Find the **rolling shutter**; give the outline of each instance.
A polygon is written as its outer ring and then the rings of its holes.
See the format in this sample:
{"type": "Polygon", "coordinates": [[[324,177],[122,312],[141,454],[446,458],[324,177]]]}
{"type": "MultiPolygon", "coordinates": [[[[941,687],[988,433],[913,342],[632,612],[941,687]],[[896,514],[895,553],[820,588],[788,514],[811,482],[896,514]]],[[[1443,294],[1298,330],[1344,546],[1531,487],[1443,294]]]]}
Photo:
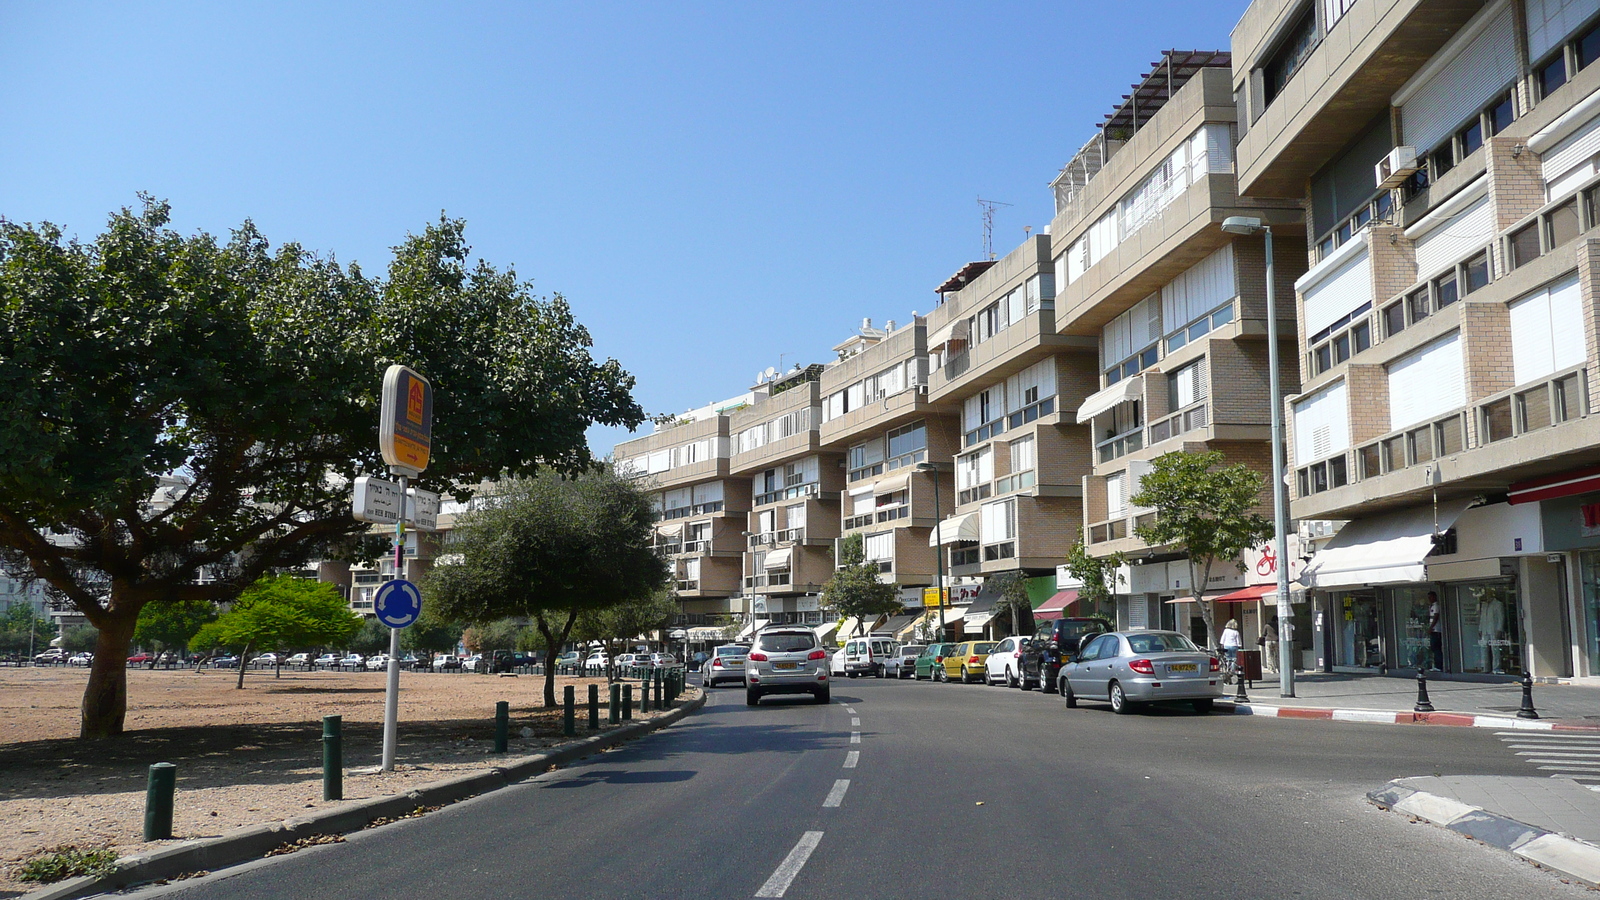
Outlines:
{"type": "Polygon", "coordinates": [[[1543,177],[1547,184],[1547,200],[1554,200],[1573,191],[1595,173],[1594,158],[1600,154],[1600,115],[1579,126],[1573,132],[1541,155],[1541,165],[1543,177]]]}
{"type": "Polygon", "coordinates": [[[1301,465],[1348,450],[1350,443],[1349,419],[1346,382],[1341,381],[1315,393],[1293,405],[1294,443],[1294,465],[1301,465]]]}
{"type": "Polygon", "coordinates": [[[1372,290],[1369,252],[1364,241],[1359,250],[1349,259],[1342,262],[1329,274],[1303,290],[1305,298],[1305,333],[1315,335],[1333,322],[1372,300],[1372,290]]]}
{"type": "Polygon", "coordinates": [[[1441,416],[1466,404],[1460,339],[1458,332],[1436,341],[1398,360],[1388,367],[1390,428],[1396,430],[1441,416]]]}
{"type": "Polygon", "coordinates": [[[1552,50],[1589,18],[1600,11],[1600,0],[1524,0],[1528,31],[1529,59],[1536,64],[1548,51],[1552,50]]]}
{"type": "MultiPolygon", "coordinates": [[[[1517,76],[1517,52],[1513,13],[1508,3],[1494,8],[1482,30],[1459,48],[1448,46],[1440,54],[1454,53],[1454,57],[1440,67],[1428,66],[1419,75],[1421,81],[1402,89],[1401,118],[1405,144],[1413,146],[1420,152],[1431,151],[1474,115],[1507,89],[1517,76]]],[[[1476,20],[1463,31],[1474,30],[1476,20]]]]}
{"type": "Polygon", "coordinates": [[[1490,242],[1494,231],[1494,221],[1488,198],[1486,194],[1466,208],[1430,231],[1416,242],[1415,251],[1419,279],[1424,280],[1446,269],[1490,242]]]}
{"type": "Polygon", "coordinates": [[[1570,276],[1508,304],[1511,326],[1514,379],[1518,386],[1549,376],[1557,371],[1582,363],[1586,356],[1580,294],[1577,277],[1570,276]]]}
{"type": "Polygon", "coordinates": [[[1228,244],[1187,270],[1161,290],[1164,323],[1168,330],[1174,330],[1191,322],[1233,298],[1236,293],[1232,244],[1228,244]]]}

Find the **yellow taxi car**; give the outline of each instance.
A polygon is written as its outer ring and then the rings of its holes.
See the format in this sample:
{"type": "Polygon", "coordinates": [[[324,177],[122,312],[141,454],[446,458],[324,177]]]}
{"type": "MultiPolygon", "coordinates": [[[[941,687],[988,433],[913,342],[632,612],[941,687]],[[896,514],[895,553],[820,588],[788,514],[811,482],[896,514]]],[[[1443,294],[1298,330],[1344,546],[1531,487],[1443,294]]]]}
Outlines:
{"type": "Polygon", "coordinates": [[[944,681],[960,680],[963,684],[984,680],[986,673],[986,659],[995,645],[993,641],[969,641],[955,645],[944,657],[942,661],[944,681]]]}

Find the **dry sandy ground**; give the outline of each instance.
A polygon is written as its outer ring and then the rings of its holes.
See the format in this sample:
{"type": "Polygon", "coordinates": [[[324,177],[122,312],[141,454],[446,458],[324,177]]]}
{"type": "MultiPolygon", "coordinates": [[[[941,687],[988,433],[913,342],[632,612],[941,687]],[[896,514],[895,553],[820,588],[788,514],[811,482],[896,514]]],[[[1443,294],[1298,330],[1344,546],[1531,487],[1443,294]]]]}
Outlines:
{"type": "MultiPolygon", "coordinates": [[[[179,840],[215,836],[233,828],[302,815],[321,806],[321,717],[342,714],[346,769],[374,767],[380,762],[384,685],[383,673],[249,672],[243,690],[235,690],[236,673],[129,670],[127,733],[112,741],[79,742],[75,737],[86,670],[50,668],[0,668],[0,899],[29,888],[10,877],[14,863],[42,849],[67,844],[112,846],[125,856],[153,846],[140,842],[147,766],[163,760],[178,765],[174,833],[179,840]]],[[[347,800],[381,796],[493,764],[493,714],[496,701],[508,700],[512,719],[510,756],[526,755],[561,742],[560,710],[541,708],[543,678],[464,674],[402,673],[397,771],[384,775],[347,772],[343,789],[347,800]]],[[[578,686],[580,734],[585,734],[587,685],[598,679],[559,679],[578,686]]]]}

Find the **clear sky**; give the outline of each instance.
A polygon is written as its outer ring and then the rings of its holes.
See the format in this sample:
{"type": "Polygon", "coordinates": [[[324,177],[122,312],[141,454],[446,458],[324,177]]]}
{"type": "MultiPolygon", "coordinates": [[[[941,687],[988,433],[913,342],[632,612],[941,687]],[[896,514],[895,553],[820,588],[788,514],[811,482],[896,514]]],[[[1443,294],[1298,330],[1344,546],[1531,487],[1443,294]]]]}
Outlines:
{"type": "MultiPolygon", "coordinates": [[[[680,411],[745,391],[761,368],[822,360],[866,318],[903,321],[934,306],[933,288],[982,251],[979,197],[1014,204],[996,212],[994,246],[1002,255],[1052,218],[1049,181],[1164,49],[1225,49],[1246,0],[1193,2],[617,3],[24,3],[0,0],[0,216],[16,221],[51,221],[86,239],[141,190],[172,201],[177,228],[222,233],[250,217],[274,243],[290,240],[380,273],[393,245],[443,212],[464,219],[476,253],[569,300],[594,337],[598,357],[614,357],[639,379],[635,395],[649,413],[680,411]]],[[[625,432],[595,428],[590,443],[603,455],[625,432]]]]}

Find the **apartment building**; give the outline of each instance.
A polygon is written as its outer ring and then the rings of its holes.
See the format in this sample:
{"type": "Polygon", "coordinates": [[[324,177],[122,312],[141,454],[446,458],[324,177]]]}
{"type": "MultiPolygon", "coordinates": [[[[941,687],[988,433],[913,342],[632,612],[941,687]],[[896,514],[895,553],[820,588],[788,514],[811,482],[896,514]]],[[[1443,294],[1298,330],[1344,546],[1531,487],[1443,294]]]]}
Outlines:
{"type": "Polygon", "coordinates": [[[766,624],[804,624],[820,627],[824,621],[820,592],[834,571],[834,542],[840,535],[840,498],[845,479],[843,454],[823,449],[820,437],[822,402],[820,383],[824,365],[800,366],[755,386],[753,404],[730,415],[730,476],[748,481],[751,501],[743,530],[747,539],[743,560],[743,586],[748,617],[745,633],[766,624]]]}
{"type": "Polygon", "coordinates": [[[690,411],[657,425],[653,434],[618,444],[613,452],[620,470],[644,478],[655,496],[658,515],[655,531],[657,546],[672,562],[682,614],[676,624],[688,628],[696,640],[718,639],[724,627],[741,621],[746,612],[743,591],[747,520],[751,510],[751,479],[732,475],[734,417],[757,401],[755,394],[745,394],[690,411]]]}
{"type": "MultiPolygon", "coordinates": [[[[967,264],[936,290],[942,301],[927,317],[930,403],[957,418],[953,457],[955,501],[932,538],[945,549],[947,570],[956,585],[989,584],[992,576],[1013,571],[1024,575],[1037,602],[1054,593],[1055,567],[1063,561],[1082,525],[1082,478],[1089,466],[1087,429],[1074,420],[1073,411],[1089,391],[1095,364],[1092,340],[1058,333],[1055,316],[1056,281],[1049,235],[1033,235],[1001,259],[967,264]]],[[[978,591],[960,619],[967,635],[991,633],[995,590],[978,591]]]]}
{"type": "Polygon", "coordinates": [[[842,537],[860,534],[867,560],[878,566],[881,580],[899,587],[908,614],[884,626],[898,634],[909,633],[923,603],[924,589],[937,582],[937,555],[931,535],[944,511],[955,509],[951,465],[958,438],[956,417],[938,409],[929,401],[927,331],[925,320],[913,314],[912,322],[897,328],[893,320],[876,330],[867,319],[859,331],[833,348],[839,358],[823,370],[819,386],[821,397],[820,447],[843,460],[844,484],[838,529],[842,537]]]}
{"type": "Polygon", "coordinates": [[[1256,0],[1233,31],[1238,190],[1245,199],[1294,198],[1307,210],[1307,271],[1296,281],[1300,388],[1287,402],[1294,518],[1347,523],[1334,536],[1316,541],[1301,578],[1313,591],[1318,660],[1324,667],[1357,671],[1432,666],[1475,675],[1585,675],[1600,672],[1600,425],[1591,412],[1597,369],[1596,294],[1600,214],[1600,65],[1599,0],[1256,0]]]}
{"type": "MultiPolygon", "coordinates": [[[[1152,459],[1165,453],[1219,451],[1270,476],[1270,407],[1264,238],[1224,233],[1220,223],[1231,215],[1258,218],[1273,229],[1283,383],[1291,389],[1299,382],[1293,346],[1294,281],[1305,268],[1302,214],[1298,200],[1258,200],[1238,197],[1233,167],[1236,116],[1230,55],[1221,51],[1176,51],[1166,54],[1111,113],[1055,181],[1056,213],[1050,229],[1049,262],[1055,277],[1054,329],[1087,350],[1074,358],[1062,391],[1074,399],[1060,411],[1083,432],[1073,460],[1081,471],[1082,515],[1090,554],[1124,553],[1131,564],[1119,584],[1118,621],[1130,627],[1174,627],[1206,640],[1194,604],[1181,601],[1198,593],[1212,597],[1246,587],[1244,575],[1235,566],[1219,565],[1199,593],[1190,584],[1186,557],[1174,548],[1147,546],[1134,532],[1154,511],[1131,505],[1152,459]]],[[[1255,602],[1238,607],[1248,636],[1260,625],[1255,602]]],[[[1262,511],[1270,514],[1270,492],[1262,492],[1262,511]]]]}

